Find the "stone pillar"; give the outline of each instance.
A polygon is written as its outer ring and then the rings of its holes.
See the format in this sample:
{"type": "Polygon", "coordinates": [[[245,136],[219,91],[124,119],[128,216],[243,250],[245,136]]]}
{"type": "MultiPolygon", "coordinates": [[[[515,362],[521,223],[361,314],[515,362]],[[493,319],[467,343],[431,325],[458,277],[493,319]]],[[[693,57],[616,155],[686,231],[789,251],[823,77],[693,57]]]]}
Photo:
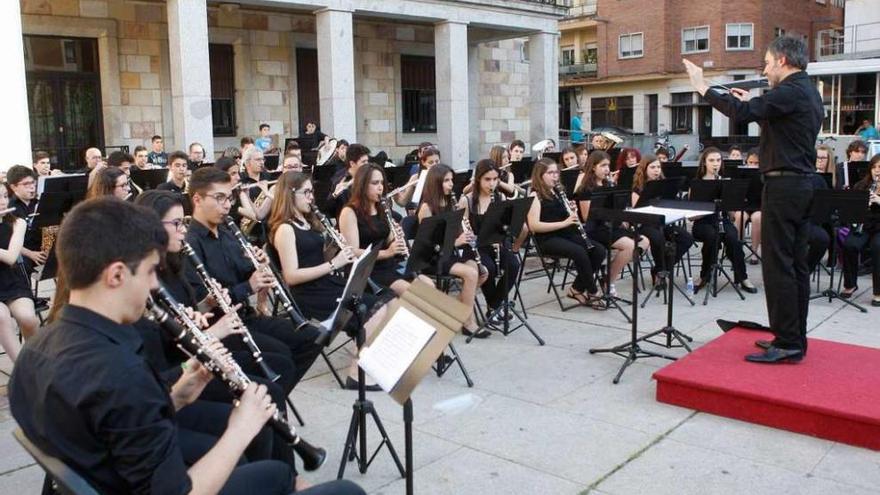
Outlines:
{"type": "Polygon", "coordinates": [[[317,13],[316,18],[319,94],[321,118],[320,127],[325,134],[341,139],[345,139],[352,143],[357,141],[357,135],[354,75],[353,20],[351,11],[332,10],[328,9],[317,13]]]}
{"type": "Polygon", "coordinates": [[[481,150],[482,142],[479,124],[481,107],[480,102],[480,93],[479,89],[480,79],[479,75],[480,71],[479,49],[479,45],[476,44],[468,46],[468,82],[469,120],[470,124],[469,129],[469,160],[476,160],[480,158],[482,154],[489,150],[481,150]]]}
{"type": "Polygon", "coordinates": [[[200,142],[205,150],[205,156],[210,158],[214,156],[214,145],[211,103],[210,69],[208,43],[207,8],[205,2],[186,0],[168,0],[167,5],[169,51],[174,133],[174,149],[186,151],[187,146],[193,142],[200,142]]]}
{"type": "Polygon", "coordinates": [[[22,32],[20,1],[0,2],[0,17],[7,19],[4,29],[0,30],[0,46],[4,46],[0,53],[0,67],[4,67],[4,76],[0,85],[4,100],[4,113],[3,124],[5,147],[2,160],[0,160],[0,170],[6,170],[11,166],[17,164],[31,166],[32,162],[28,102],[22,32]]]}
{"type": "Polygon", "coordinates": [[[469,140],[470,134],[469,91],[467,24],[447,21],[435,24],[435,52],[437,96],[436,100],[437,116],[438,143],[441,153],[441,161],[456,170],[469,169],[469,140]]]}
{"type": "Polygon", "coordinates": [[[559,127],[558,116],[559,112],[558,107],[558,33],[540,32],[529,36],[529,51],[530,65],[529,70],[530,86],[529,90],[530,146],[544,139],[549,138],[558,142],[559,127]]]}

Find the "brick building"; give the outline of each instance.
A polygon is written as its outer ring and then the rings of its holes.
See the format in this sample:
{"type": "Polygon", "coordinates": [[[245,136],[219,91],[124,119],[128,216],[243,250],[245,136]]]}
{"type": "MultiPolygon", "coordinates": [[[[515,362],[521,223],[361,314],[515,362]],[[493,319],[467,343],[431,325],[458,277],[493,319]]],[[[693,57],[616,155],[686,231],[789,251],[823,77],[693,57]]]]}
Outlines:
{"type": "Polygon", "coordinates": [[[299,134],[307,119],[318,119],[324,133],[385,151],[398,161],[421,141],[439,142],[445,161],[460,169],[487,152],[490,145],[517,138],[532,142],[557,133],[557,22],[566,12],[555,0],[420,1],[412,0],[297,0],[217,2],[194,0],[13,0],[1,2],[0,13],[11,27],[3,31],[2,59],[14,108],[9,119],[15,149],[5,155],[4,168],[14,163],[29,163],[32,149],[46,149],[60,165],[74,166],[87,146],[103,147],[147,145],[153,133],[165,136],[167,150],[182,149],[192,141],[203,144],[209,157],[246,135],[256,135],[260,123],[269,123],[277,143],[299,134]]]}
{"type": "Polygon", "coordinates": [[[803,35],[813,49],[818,31],[843,25],[843,0],[743,0],[736,2],[710,0],[698,2],[681,0],[641,1],[582,0],[560,24],[561,62],[571,61],[572,67],[561,66],[560,95],[563,111],[561,126],[567,128],[567,118],[571,112],[581,112],[584,129],[606,125],[615,125],[643,133],[692,134],[703,139],[757,133],[757,127],[735,129],[729,125],[728,118],[700,103],[697,94],[691,91],[680,60],[685,57],[702,66],[709,78],[720,82],[759,77],[763,63],[764,47],[781,33],[803,35]]]}

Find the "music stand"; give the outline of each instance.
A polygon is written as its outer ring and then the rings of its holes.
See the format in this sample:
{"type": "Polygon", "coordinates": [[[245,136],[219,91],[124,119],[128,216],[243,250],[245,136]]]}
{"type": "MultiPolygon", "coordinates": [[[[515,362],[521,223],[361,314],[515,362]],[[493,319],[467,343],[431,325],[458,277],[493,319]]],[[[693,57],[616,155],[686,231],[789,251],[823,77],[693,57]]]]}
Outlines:
{"type": "Polygon", "coordinates": [[[734,177],[736,176],[736,171],[740,169],[745,169],[744,164],[742,160],[732,159],[723,159],[721,168],[720,173],[725,176],[734,177]]]}
{"type": "Polygon", "coordinates": [[[504,299],[500,307],[492,311],[480,328],[466,339],[467,344],[471,342],[476,335],[482,328],[489,327],[498,330],[506,337],[518,329],[524,327],[530,332],[540,345],[545,345],[544,341],[535,331],[527,321],[525,317],[512,307],[510,296],[507,286],[511,275],[502,266],[503,261],[500,254],[501,246],[511,246],[520,233],[528,211],[532,203],[533,198],[521,198],[521,199],[493,202],[485,212],[478,235],[479,247],[491,247],[497,243],[496,270],[496,277],[500,279],[499,283],[504,289],[504,299]],[[503,322],[501,328],[497,328],[490,323],[493,316],[497,316],[503,322]],[[520,322],[511,329],[510,321],[514,317],[520,322]]]}
{"type": "Polygon", "coordinates": [[[534,161],[529,157],[524,157],[523,159],[517,162],[512,162],[511,167],[511,171],[514,176],[514,182],[518,184],[530,178],[534,165],[534,161]]]}
{"type": "Polygon", "coordinates": [[[580,169],[572,169],[568,170],[560,170],[560,182],[565,187],[566,195],[570,197],[574,194],[574,190],[576,186],[577,178],[581,172],[580,169]]]}
{"type": "Polygon", "coordinates": [[[763,182],[762,174],[758,168],[753,168],[739,167],[734,175],[740,180],[749,180],[749,185],[746,194],[746,203],[743,210],[739,210],[743,218],[739,230],[739,234],[744,246],[759,260],[763,260],[751,245],[744,242],[745,236],[745,223],[744,213],[752,213],[761,211],[762,202],[763,182]]]}
{"type": "Polygon", "coordinates": [[[280,162],[280,155],[276,154],[264,154],[264,167],[266,171],[272,172],[278,169],[280,162]]]}
{"type": "Polygon", "coordinates": [[[642,191],[639,195],[639,199],[637,203],[634,207],[641,207],[656,203],[657,199],[671,200],[675,200],[679,192],[682,188],[685,182],[685,178],[681,177],[669,178],[654,180],[646,182],[642,191]]]}
{"type": "Polygon", "coordinates": [[[553,151],[555,152],[546,152],[542,154],[542,158],[545,158],[553,160],[556,163],[561,166],[562,162],[561,161],[562,153],[557,151],[553,151]]]}
{"type": "Polygon", "coordinates": [[[406,184],[410,179],[411,175],[407,167],[388,167],[383,169],[389,184],[389,190],[393,190],[406,184]]]}
{"type": "MultiPolygon", "coordinates": [[[[658,357],[670,360],[676,360],[676,358],[662,353],[643,349],[640,344],[649,336],[654,336],[665,331],[663,330],[655,332],[639,339],[637,326],[638,312],[638,304],[632,304],[632,318],[628,318],[631,325],[630,340],[623,344],[608,348],[589,348],[589,354],[610,353],[625,358],[624,362],[613,380],[614,385],[619,383],[621,376],[628,367],[640,359],[658,357]]],[[[627,222],[634,227],[633,238],[638,239],[641,227],[649,225],[661,227],[666,225],[665,216],[627,211],[620,211],[598,208],[596,214],[612,222],[627,222]]],[[[636,252],[633,258],[636,272],[641,269],[638,244],[636,242],[636,252]]],[[[635,302],[638,296],[638,286],[635,279],[632,286],[632,297],[635,302]]],[[[591,216],[593,208],[591,204],[591,216]]]]}
{"type": "Polygon", "coordinates": [[[143,170],[135,168],[131,168],[130,175],[131,180],[145,191],[155,189],[161,184],[167,181],[169,172],[168,169],[151,169],[143,170]]]}
{"type": "Polygon", "coordinates": [[[455,171],[453,179],[453,191],[457,198],[461,196],[465,187],[472,181],[473,172],[469,170],[466,171],[456,172],[455,171]]]}
{"type": "MultiPolygon", "coordinates": [[[[844,162],[844,167],[842,167],[842,172],[846,174],[845,177],[848,183],[848,187],[851,188],[867,174],[870,166],[869,161],[851,161],[849,162],[844,162]]],[[[843,182],[841,182],[841,186],[843,187],[843,182]]]]}
{"type": "Polygon", "coordinates": [[[867,216],[868,190],[816,190],[814,194],[811,215],[812,220],[816,225],[830,224],[833,232],[832,240],[829,250],[829,259],[832,260],[829,273],[830,278],[828,288],[820,293],[811,296],[810,300],[827,297],[830,304],[835,298],[867,314],[867,309],[853,301],[843,298],[834,286],[834,277],[837,257],[835,248],[839,230],[842,226],[863,222],[867,216]]]}
{"type": "Polygon", "coordinates": [[[624,167],[618,171],[617,184],[622,187],[631,188],[634,179],[634,175],[637,167],[624,167]]]}
{"type": "Polygon", "coordinates": [[[696,172],[696,167],[685,167],[681,166],[673,167],[665,167],[661,163],[661,168],[666,179],[673,178],[678,178],[680,177],[685,179],[680,192],[684,192],[688,190],[690,182],[693,180],[696,172]]]}

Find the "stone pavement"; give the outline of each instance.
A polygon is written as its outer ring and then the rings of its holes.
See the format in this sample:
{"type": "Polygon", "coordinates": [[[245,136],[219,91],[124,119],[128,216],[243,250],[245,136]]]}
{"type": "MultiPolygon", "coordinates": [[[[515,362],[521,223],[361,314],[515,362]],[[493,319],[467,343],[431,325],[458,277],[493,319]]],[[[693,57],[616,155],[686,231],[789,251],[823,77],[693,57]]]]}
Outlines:
{"type": "MultiPolygon", "coordinates": [[[[414,395],[415,486],[418,494],[636,494],[724,494],[729,493],[868,494],[880,491],[880,453],[657,403],[651,373],[667,363],[659,359],[643,359],[626,371],[619,385],[610,383],[623,359],[609,355],[588,355],[587,348],[623,343],[628,337],[629,326],[617,311],[596,312],[582,307],[563,313],[551,295],[545,292],[545,278],[522,284],[530,322],[548,343],[542,347],[523,329],[506,338],[498,335],[466,345],[460,336],[455,343],[476,385],[468,389],[460,372],[454,368],[441,378],[429,374],[414,395]]],[[[304,475],[310,480],[321,481],[335,478],[356,392],[339,390],[324,363],[319,360],[292,396],[307,425],[298,430],[305,439],[328,450],[328,462],[320,471],[304,475]]],[[[720,335],[715,319],[767,321],[763,292],[740,301],[730,288],[704,306],[691,307],[677,296],[674,326],[694,337],[696,347],[720,335]]],[[[810,336],[880,348],[879,309],[870,308],[866,315],[844,305],[820,300],[811,304],[809,322],[810,336]]],[[[15,426],[10,417],[3,385],[0,394],[0,495],[38,493],[43,475],[10,435],[15,426]]],[[[373,494],[403,494],[404,486],[387,451],[382,450],[364,476],[350,463],[345,474],[373,494]]],[[[403,458],[402,409],[384,394],[370,394],[397,450],[403,458]]],[[[639,314],[639,328],[645,332],[663,326],[666,308],[654,298],[639,314]]],[[[762,289],[760,269],[749,266],[752,280],[762,289]]],[[[333,357],[334,364],[342,368],[347,358],[342,351],[333,357]]],[[[622,296],[632,288],[627,279],[617,284],[622,296]]],[[[377,430],[371,426],[369,446],[378,445],[377,430]]],[[[869,306],[870,289],[855,299],[869,306]]],[[[0,368],[9,370],[9,361],[3,356],[0,368]]]]}

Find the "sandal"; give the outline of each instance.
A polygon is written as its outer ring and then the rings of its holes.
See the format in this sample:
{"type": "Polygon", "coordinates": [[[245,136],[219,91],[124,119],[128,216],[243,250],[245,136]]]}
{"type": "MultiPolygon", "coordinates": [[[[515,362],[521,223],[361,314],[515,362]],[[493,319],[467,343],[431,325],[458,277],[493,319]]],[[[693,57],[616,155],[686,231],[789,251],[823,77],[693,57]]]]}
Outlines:
{"type": "Polygon", "coordinates": [[[840,297],[843,299],[849,299],[857,292],[858,288],[857,284],[856,286],[855,286],[851,288],[844,288],[844,290],[840,293],[840,297]]]}
{"type": "Polygon", "coordinates": [[[576,300],[580,305],[585,306],[589,306],[589,298],[585,294],[580,292],[576,292],[573,288],[570,288],[566,296],[567,297],[576,300]]]}
{"type": "Polygon", "coordinates": [[[587,305],[592,309],[598,311],[603,311],[608,309],[608,306],[603,298],[597,294],[595,295],[589,295],[589,302],[587,305]]]}

